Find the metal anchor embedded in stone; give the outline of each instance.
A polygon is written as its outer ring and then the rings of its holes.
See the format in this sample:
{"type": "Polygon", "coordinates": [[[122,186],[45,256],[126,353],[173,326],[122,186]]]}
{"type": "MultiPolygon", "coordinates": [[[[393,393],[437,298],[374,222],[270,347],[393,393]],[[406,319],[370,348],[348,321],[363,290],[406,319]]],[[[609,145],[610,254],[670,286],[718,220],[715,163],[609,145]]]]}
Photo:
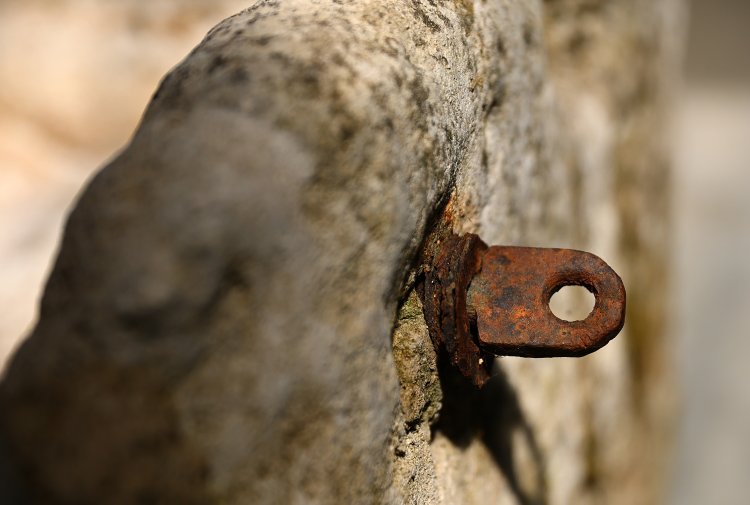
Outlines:
{"type": "Polygon", "coordinates": [[[423,273],[418,288],[431,338],[437,351],[447,353],[452,364],[477,386],[483,385],[489,378],[493,355],[533,357],[576,357],[585,355],[602,347],[618,334],[624,324],[625,310],[625,290],[621,279],[604,261],[592,254],[577,250],[495,246],[490,247],[474,234],[459,236],[451,234],[435,239],[425,251],[423,273]],[[595,305],[588,317],[580,321],[564,321],[556,317],[549,307],[550,298],[557,290],[570,285],[583,286],[593,293],[596,299],[595,305]]]}

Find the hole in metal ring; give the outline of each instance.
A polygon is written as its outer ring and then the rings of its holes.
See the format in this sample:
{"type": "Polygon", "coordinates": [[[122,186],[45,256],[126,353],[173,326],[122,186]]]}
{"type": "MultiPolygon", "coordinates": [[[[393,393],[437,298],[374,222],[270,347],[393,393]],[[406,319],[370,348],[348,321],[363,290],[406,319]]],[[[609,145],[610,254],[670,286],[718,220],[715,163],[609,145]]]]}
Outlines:
{"type": "Polygon", "coordinates": [[[591,313],[595,305],[595,296],[588,288],[578,285],[565,285],[553,294],[549,302],[550,309],[557,318],[569,322],[585,320],[591,313]]]}

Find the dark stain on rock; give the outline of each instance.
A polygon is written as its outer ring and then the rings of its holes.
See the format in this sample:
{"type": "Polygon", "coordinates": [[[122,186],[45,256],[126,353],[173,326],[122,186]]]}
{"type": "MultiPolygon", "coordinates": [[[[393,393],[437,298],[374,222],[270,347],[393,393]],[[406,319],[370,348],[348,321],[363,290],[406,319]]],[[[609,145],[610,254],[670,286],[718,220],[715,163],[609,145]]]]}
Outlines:
{"type": "Polygon", "coordinates": [[[501,77],[501,73],[495,70],[487,78],[487,87],[489,92],[485,95],[485,100],[482,107],[486,115],[499,112],[496,109],[502,106],[505,100],[507,94],[505,80],[501,77]]]}
{"type": "Polygon", "coordinates": [[[443,130],[447,144],[450,145],[453,143],[454,138],[451,129],[444,125],[443,130]]]}
{"type": "Polygon", "coordinates": [[[394,125],[393,120],[389,117],[386,116],[383,121],[383,126],[388,132],[392,133],[394,130],[394,125]]]}
{"type": "Polygon", "coordinates": [[[601,12],[604,7],[606,2],[602,2],[602,0],[585,0],[576,6],[576,15],[588,15],[597,14],[601,12]]]}
{"type": "Polygon", "coordinates": [[[413,98],[418,110],[423,117],[426,117],[429,112],[428,97],[429,99],[429,91],[425,86],[421,74],[417,73],[414,79],[412,79],[409,83],[413,98]]]}
{"type": "Polygon", "coordinates": [[[206,37],[206,41],[212,40],[214,38],[218,36],[223,35],[229,32],[231,28],[226,22],[226,19],[223,24],[217,25],[216,27],[209,31],[206,37]]]}
{"type": "Polygon", "coordinates": [[[212,60],[207,69],[207,73],[210,75],[227,65],[228,59],[221,55],[216,55],[212,60]]]}
{"type": "Polygon", "coordinates": [[[523,26],[523,39],[525,44],[529,49],[535,46],[537,42],[536,35],[534,31],[534,27],[529,23],[525,23],[523,26]]]}
{"type": "Polygon", "coordinates": [[[438,6],[435,1],[436,0],[427,0],[428,2],[435,11],[435,15],[443,22],[445,27],[446,26],[452,28],[453,25],[449,19],[438,10],[438,6]]]}
{"type": "Polygon", "coordinates": [[[354,136],[357,131],[357,127],[355,123],[349,122],[343,122],[340,126],[338,130],[338,136],[342,143],[343,144],[348,143],[354,136]]]}
{"type": "Polygon", "coordinates": [[[250,77],[248,72],[245,68],[237,67],[231,73],[229,79],[232,83],[237,84],[243,84],[249,81],[250,77]]]}
{"type": "Polygon", "coordinates": [[[152,102],[159,102],[163,106],[168,106],[176,104],[183,94],[184,83],[189,78],[190,72],[186,65],[180,65],[167,75],[162,81],[152,98],[152,102]]]}
{"type": "Polygon", "coordinates": [[[416,19],[420,21],[432,31],[435,32],[439,32],[441,29],[439,25],[428,16],[419,0],[412,0],[413,13],[416,19]]]}
{"type": "Polygon", "coordinates": [[[432,55],[432,58],[436,61],[440,63],[447,68],[451,68],[448,59],[443,55],[432,55]]]}
{"type": "Polygon", "coordinates": [[[249,26],[264,18],[270,17],[279,11],[277,2],[272,2],[261,2],[239,14],[243,15],[252,14],[250,18],[245,21],[245,26],[249,26]]]}
{"type": "Polygon", "coordinates": [[[392,73],[393,79],[398,89],[402,89],[404,80],[402,75],[397,71],[393,71],[392,73]]]}
{"type": "Polygon", "coordinates": [[[318,95],[320,92],[320,80],[318,71],[313,68],[304,71],[300,74],[299,81],[311,94],[318,95]]]}
{"type": "Polygon", "coordinates": [[[502,37],[498,37],[495,43],[495,49],[497,53],[500,57],[505,57],[507,51],[505,42],[503,38],[502,37]]]}
{"type": "Polygon", "coordinates": [[[585,34],[580,31],[577,31],[569,38],[567,46],[570,53],[574,55],[578,54],[585,49],[588,44],[589,40],[586,34],[585,34]]]}
{"type": "Polygon", "coordinates": [[[251,39],[251,43],[255,45],[261,46],[265,46],[269,44],[269,43],[273,38],[273,36],[267,35],[266,36],[256,37],[258,38],[251,39]]]}
{"type": "Polygon", "coordinates": [[[470,32],[473,26],[475,19],[474,4],[474,0],[457,0],[459,5],[462,9],[462,17],[467,34],[470,32]]]}
{"type": "Polygon", "coordinates": [[[290,59],[287,55],[279,51],[274,51],[270,52],[269,57],[272,60],[283,61],[287,61],[287,63],[290,59]]]}

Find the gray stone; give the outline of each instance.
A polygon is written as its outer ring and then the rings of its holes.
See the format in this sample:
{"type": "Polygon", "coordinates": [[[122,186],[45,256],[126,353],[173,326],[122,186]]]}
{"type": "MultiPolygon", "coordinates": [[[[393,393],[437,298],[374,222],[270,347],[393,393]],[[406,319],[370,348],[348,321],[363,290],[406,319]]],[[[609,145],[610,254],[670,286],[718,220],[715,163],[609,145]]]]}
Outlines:
{"type": "MultiPolygon", "coordinates": [[[[436,361],[412,290],[415,259],[430,224],[449,215],[456,232],[475,231],[490,243],[589,247],[643,286],[663,263],[666,205],[641,202],[634,174],[648,176],[643,190],[654,192],[667,171],[658,133],[672,52],[667,24],[679,9],[675,2],[622,1],[611,3],[434,0],[352,2],[263,1],[218,25],[194,51],[163,80],[131,142],[89,185],[69,218],[59,256],[45,292],[38,325],[13,360],[0,389],[0,408],[7,460],[26,479],[23,491],[41,503],[484,503],[492,497],[499,503],[644,503],[656,497],[658,466],[636,450],[654,439],[669,410],[650,406],[670,381],[659,377],[653,393],[639,385],[662,360],[657,344],[642,345],[628,332],[595,356],[578,361],[501,359],[494,380],[481,393],[470,389],[436,361]],[[630,221],[651,210],[651,229],[630,221]]],[[[634,318],[646,332],[658,325],[659,311],[643,315],[637,304],[634,318]]]]}

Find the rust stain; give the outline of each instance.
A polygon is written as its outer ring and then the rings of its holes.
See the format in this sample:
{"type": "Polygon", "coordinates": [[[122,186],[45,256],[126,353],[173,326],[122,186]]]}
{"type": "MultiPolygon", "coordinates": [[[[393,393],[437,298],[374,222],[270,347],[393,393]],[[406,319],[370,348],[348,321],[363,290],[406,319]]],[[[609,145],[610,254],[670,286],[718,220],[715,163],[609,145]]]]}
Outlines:
{"type": "Polygon", "coordinates": [[[492,354],[482,350],[472,333],[471,322],[467,309],[467,290],[472,279],[479,270],[482,255],[488,247],[475,235],[465,235],[461,237],[451,234],[440,237],[433,239],[433,243],[425,251],[426,262],[417,289],[423,304],[425,317],[433,344],[438,354],[447,353],[451,363],[478,387],[482,385],[489,379],[492,362],[492,354]]]}

